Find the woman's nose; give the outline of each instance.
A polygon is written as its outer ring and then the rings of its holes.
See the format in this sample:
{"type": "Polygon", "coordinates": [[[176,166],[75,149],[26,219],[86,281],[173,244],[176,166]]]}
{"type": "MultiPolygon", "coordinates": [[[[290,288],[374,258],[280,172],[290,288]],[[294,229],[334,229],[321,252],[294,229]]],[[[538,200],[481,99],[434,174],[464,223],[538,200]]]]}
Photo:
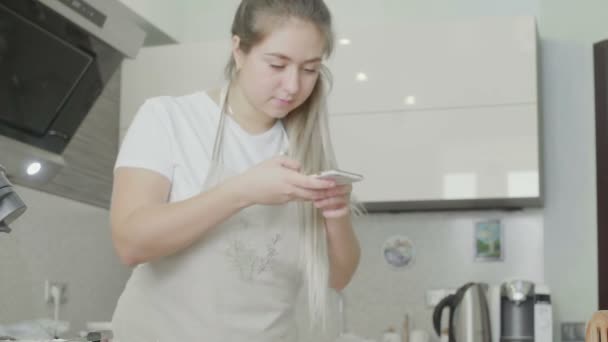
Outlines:
{"type": "Polygon", "coordinates": [[[291,68],[291,69],[287,71],[283,80],[283,84],[286,91],[291,95],[293,95],[297,93],[299,89],[300,85],[300,71],[296,68],[291,68]]]}

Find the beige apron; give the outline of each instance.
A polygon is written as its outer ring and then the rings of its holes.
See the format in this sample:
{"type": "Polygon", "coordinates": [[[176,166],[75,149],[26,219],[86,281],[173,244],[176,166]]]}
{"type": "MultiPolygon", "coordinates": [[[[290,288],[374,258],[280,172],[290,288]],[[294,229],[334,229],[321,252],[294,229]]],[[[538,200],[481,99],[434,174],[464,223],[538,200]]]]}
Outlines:
{"type": "MultiPolygon", "coordinates": [[[[113,329],[117,342],[184,342],[188,341],[255,342],[298,341],[294,311],[296,299],[301,283],[301,273],[298,265],[299,249],[296,204],[290,203],[282,206],[254,205],[243,210],[209,231],[195,244],[179,253],[156,261],[140,265],[134,271],[118,303],[113,319],[113,329]]],[[[207,190],[233,174],[223,163],[222,152],[227,86],[222,92],[220,104],[220,117],[214,145],[211,167],[201,191],[207,190]]]]}

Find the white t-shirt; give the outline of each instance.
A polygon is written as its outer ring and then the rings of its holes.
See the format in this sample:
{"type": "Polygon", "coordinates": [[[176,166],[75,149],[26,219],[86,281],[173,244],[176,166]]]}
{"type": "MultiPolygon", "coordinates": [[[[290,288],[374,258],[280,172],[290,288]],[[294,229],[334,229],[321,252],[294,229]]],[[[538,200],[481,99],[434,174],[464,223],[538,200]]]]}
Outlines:
{"type": "MultiPolygon", "coordinates": [[[[114,335],[122,341],[136,342],[161,341],[257,341],[272,342],[297,341],[297,327],[294,315],[295,301],[302,282],[296,202],[279,206],[254,205],[241,210],[180,252],[139,265],[134,270],[117,304],[112,323],[114,335]]],[[[122,144],[116,166],[145,168],[161,174],[172,182],[170,201],[183,200],[203,192],[212,156],[213,145],[218,128],[220,108],[203,92],[180,97],[161,97],[148,100],[138,112],[122,144]]],[[[226,115],[222,151],[225,168],[218,168],[218,174],[223,177],[233,172],[242,172],[251,166],[281,153],[287,145],[287,138],[280,120],[267,131],[258,135],[250,135],[226,115]]]]}
{"type": "MultiPolygon", "coordinates": [[[[165,96],[148,99],[140,108],[127,132],[121,146],[116,162],[115,167],[131,167],[142,168],[154,171],[166,177],[172,184],[170,196],[170,202],[186,199],[200,193],[202,187],[208,173],[220,116],[220,107],[203,91],[192,94],[178,97],[165,96]]],[[[253,135],[247,132],[228,115],[226,119],[222,153],[225,166],[239,174],[252,166],[282,153],[288,145],[287,135],[281,121],[277,120],[273,127],[261,134],[253,135]]]]}

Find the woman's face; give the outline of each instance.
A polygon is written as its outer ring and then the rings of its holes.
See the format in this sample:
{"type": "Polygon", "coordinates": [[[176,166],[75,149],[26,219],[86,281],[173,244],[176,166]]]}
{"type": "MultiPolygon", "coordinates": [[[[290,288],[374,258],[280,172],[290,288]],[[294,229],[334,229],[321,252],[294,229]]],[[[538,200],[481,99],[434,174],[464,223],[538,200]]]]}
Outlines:
{"type": "Polygon", "coordinates": [[[296,19],[291,19],[279,25],[246,54],[238,48],[238,38],[235,38],[235,46],[234,53],[236,62],[239,69],[238,82],[249,102],[255,109],[275,119],[280,119],[299,106],[309,97],[318,79],[325,43],[323,36],[314,24],[296,19]]]}

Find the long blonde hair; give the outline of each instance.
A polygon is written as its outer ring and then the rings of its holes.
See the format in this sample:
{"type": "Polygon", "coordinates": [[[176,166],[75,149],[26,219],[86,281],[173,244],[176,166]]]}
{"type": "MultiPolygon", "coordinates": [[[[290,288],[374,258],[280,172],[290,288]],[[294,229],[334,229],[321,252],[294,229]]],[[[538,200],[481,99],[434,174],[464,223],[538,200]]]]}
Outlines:
{"type": "MultiPolygon", "coordinates": [[[[302,166],[301,173],[311,174],[337,167],[329,133],[329,123],[326,99],[331,85],[331,75],[327,67],[321,66],[321,72],[310,96],[304,103],[294,110],[283,120],[290,142],[289,155],[300,162],[302,166]]],[[[267,27],[269,23],[276,24],[292,18],[308,21],[316,26],[325,37],[325,57],[330,57],[334,43],[334,34],[331,27],[331,15],[323,0],[242,0],[236,12],[231,31],[232,35],[240,38],[240,49],[247,53],[268,34],[273,27],[267,27]]],[[[311,324],[320,323],[325,326],[328,307],[327,303],[329,286],[329,265],[326,234],[322,214],[309,202],[298,202],[301,238],[300,240],[301,262],[307,284],[311,324]]],[[[237,73],[235,59],[231,57],[226,67],[226,77],[230,80],[236,79],[237,73]]]]}

